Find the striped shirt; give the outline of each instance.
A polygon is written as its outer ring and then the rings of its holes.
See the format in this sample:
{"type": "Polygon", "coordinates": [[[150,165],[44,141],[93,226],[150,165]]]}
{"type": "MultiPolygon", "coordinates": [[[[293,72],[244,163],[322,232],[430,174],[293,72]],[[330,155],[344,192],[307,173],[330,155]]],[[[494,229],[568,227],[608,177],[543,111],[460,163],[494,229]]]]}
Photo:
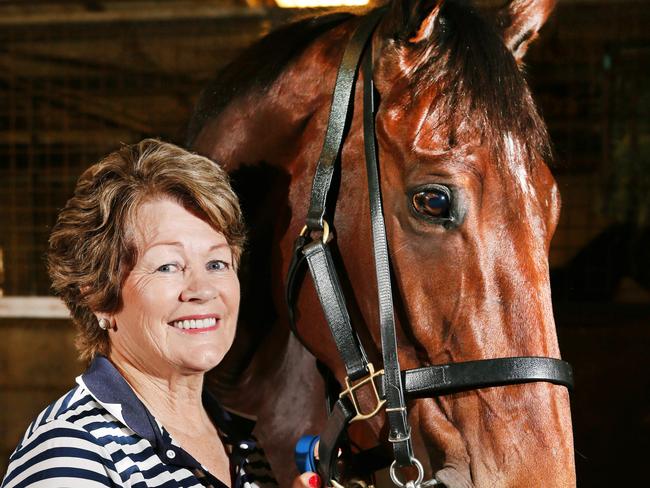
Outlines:
{"type": "MultiPolygon", "coordinates": [[[[29,427],[10,459],[8,469],[0,488],[45,487],[91,488],[96,487],[201,487],[224,488],[224,484],[214,476],[179,445],[146,408],[114,366],[104,357],[98,355],[86,372],[77,378],[77,386],[43,410],[29,427]]],[[[231,461],[231,483],[234,488],[277,487],[263,453],[252,436],[253,422],[225,411],[206,390],[203,395],[204,407],[219,431],[231,461]]]]}

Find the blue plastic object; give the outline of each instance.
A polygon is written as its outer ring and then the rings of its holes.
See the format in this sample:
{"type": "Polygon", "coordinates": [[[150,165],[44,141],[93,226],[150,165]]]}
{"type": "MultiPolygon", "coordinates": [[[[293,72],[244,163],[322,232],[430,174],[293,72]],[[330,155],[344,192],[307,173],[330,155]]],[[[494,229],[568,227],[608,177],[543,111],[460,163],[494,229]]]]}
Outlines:
{"type": "Polygon", "coordinates": [[[306,435],[303,436],[297,441],[295,449],[295,457],[296,465],[300,473],[308,472],[317,472],[316,461],[314,453],[315,447],[321,436],[306,435]]]}

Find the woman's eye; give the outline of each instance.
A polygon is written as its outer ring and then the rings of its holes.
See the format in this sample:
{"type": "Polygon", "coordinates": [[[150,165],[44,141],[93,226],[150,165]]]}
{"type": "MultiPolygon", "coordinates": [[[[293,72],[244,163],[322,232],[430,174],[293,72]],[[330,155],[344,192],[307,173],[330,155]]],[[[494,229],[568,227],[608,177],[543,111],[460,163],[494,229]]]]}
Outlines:
{"type": "Polygon", "coordinates": [[[158,272],[167,273],[169,273],[177,271],[180,267],[178,264],[174,263],[169,263],[162,265],[156,269],[158,272]]]}
{"type": "Polygon", "coordinates": [[[450,192],[444,187],[431,187],[414,193],[412,197],[412,206],[417,212],[425,216],[438,219],[451,219],[451,203],[450,192]]]}
{"type": "Polygon", "coordinates": [[[219,271],[228,269],[230,267],[229,263],[226,262],[221,260],[212,260],[214,261],[210,261],[207,265],[207,269],[211,271],[219,271]]]}

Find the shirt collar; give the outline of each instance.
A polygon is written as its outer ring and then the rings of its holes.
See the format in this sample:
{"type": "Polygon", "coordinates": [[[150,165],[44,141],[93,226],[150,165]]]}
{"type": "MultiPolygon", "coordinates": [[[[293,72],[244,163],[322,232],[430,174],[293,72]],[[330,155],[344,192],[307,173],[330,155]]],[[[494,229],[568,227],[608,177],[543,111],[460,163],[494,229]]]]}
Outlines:
{"type": "MultiPolygon", "coordinates": [[[[158,444],[162,434],[155,419],[112,363],[104,356],[98,355],[94,359],[87,370],[77,378],[77,383],[88,390],[98,403],[121,422],[140,436],[146,439],[153,445],[158,444]]],[[[202,398],[206,411],[216,426],[221,432],[226,442],[231,444],[246,443],[252,436],[252,432],[255,422],[227,411],[223,409],[216,399],[208,390],[204,388],[202,398]]]]}

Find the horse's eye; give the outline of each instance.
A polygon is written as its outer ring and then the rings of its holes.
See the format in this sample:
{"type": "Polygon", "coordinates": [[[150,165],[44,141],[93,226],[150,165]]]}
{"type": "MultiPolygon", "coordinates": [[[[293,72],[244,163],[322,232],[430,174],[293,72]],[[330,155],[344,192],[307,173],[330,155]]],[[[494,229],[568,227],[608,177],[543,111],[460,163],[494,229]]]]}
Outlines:
{"type": "Polygon", "coordinates": [[[438,219],[450,219],[451,200],[449,192],[445,187],[436,187],[434,188],[428,188],[414,193],[412,197],[412,204],[414,209],[419,213],[425,216],[438,219]]]}

